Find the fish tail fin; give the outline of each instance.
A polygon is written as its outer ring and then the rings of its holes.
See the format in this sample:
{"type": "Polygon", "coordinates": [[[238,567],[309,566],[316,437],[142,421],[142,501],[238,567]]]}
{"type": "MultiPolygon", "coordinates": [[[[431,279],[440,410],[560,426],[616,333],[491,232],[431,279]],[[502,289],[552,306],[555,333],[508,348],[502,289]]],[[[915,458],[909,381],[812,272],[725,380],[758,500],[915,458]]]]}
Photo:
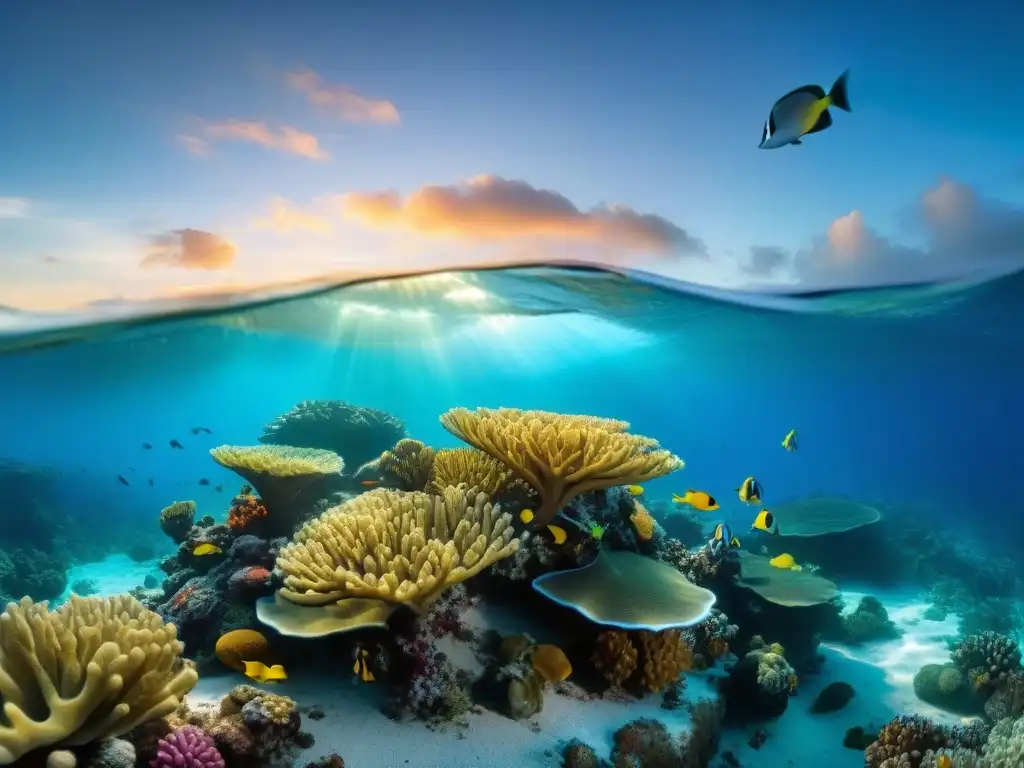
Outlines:
{"type": "Polygon", "coordinates": [[[849,71],[848,69],[838,78],[827,95],[830,104],[847,112],[851,111],[847,93],[847,82],[849,71]]]}
{"type": "Polygon", "coordinates": [[[273,680],[287,680],[288,678],[286,671],[282,665],[274,665],[270,667],[268,674],[268,679],[273,680]]]}

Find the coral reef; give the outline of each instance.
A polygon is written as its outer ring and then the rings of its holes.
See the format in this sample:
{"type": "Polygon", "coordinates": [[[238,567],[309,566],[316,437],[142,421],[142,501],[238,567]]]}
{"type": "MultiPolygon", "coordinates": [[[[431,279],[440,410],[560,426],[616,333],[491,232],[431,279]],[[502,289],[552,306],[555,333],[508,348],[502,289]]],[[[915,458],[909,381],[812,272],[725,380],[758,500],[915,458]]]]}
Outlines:
{"type": "Polygon", "coordinates": [[[228,514],[227,523],[228,527],[239,534],[244,533],[259,534],[268,515],[266,507],[260,499],[251,493],[241,493],[232,499],[228,514]]]}
{"type": "Polygon", "coordinates": [[[176,501],[161,510],[159,517],[159,522],[161,530],[176,543],[181,543],[186,539],[194,523],[194,519],[197,507],[194,501],[176,501]]]}
{"type": "Polygon", "coordinates": [[[797,682],[796,674],[784,656],[770,646],[751,650],[733,666],[722,686],[726,704],[726,711],[729,717],[741,721],[771,719],[781,716],[788,706],[790,696],[796,688],[797,682]]]}
{"type": "Polygon", "coordinates": [[[888,617],[888,613],[882,603],[876,598],[872,596],[865,596],[860,601],[855,611],[842,617],[842,632],[841,639],[845,642],[852,644],[859,644],[874,640],[891,639],[898,638],[902,633],[888,617]]]}
{"type": "Polygon", "coordinates": [[[676,684],[682,674],[693,667],[693,650],[680,630],[626,632],[619,630],[605,630],[597,634],[591,659],[596,669],[613,686],[633,686],[656,692],[676,684]]]}
{"type": "Polygon", "coordinates": [[[903,715],[895,718],[880,730],[876,740],[865,749],[865,768],[920,768],[923,755],[929,750],[937,750],[949,745],[949,736],[945,730],[923,717],[903,715]]]}
{"type": "Polygon", "coordinates": [[[913,684],[915,695],[923,701],[948,711],[968,713],[978,711],[984,701],[968,682],[966,675],[954,665],[929,664],[922,667],[914,677],[913,684]]]}
{"type": "Polygon", "coordinates": [[[475,448],[440,449],[434,456],[430,484],[432,491],[439,494],[447,487],[465,483],[470,487],[474,487],[492,499],[505,495],[513,483],[519,482],[506,464],[475,448]]]}
{"type": "Polygon", "coordinates": [[[211,739],[199,729],[193,726],[185,726],[174,731],[159,741],[156,755],[150,762],[150,768],[225,768],[225,761],[211,739]]]}
{"type": "Polygon", "coordinates": [[[383,452],[378,461],[378,471],[387,483],[403,491],[427,491],[433,473],[435,458],[434,450],[420,441],[409,438],[402,438],[391,449],[383,452]]]}
{"type": "Polygon", "coordinates": [[[976,635],[971,635],[958,642],[952,650],[952,662],[966,674],[970,682],[976,689],[991,692],[1005,682],[1009,675],[1021,671],[1021,652],[1016,642],[1008,636],[989,631],[976,635]]]}

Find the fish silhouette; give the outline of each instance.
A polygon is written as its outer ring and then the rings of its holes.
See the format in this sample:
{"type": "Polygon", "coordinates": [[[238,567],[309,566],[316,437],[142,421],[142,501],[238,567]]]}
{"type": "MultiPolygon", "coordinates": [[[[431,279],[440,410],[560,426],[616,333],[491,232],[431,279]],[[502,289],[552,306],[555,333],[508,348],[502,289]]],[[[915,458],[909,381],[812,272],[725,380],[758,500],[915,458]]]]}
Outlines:
{"type": "Polygon", "coordinates": [[[198,481],[198,485],[202,486],[206,486],[210,485],[210,481],[206,478],[202,478],[198,481]]]}
{"type": "Polygon", "coordinates": [[[152,450],[153,448],[152,444],[146,443],[142,443],[142,446],[141,446],[143,450],[152,450]]]}
{"type": "Polygon", "coordinates": [[[128,480],[123,476],[118,474],[117,478],[120,483],[126,486],[130,486],[130,484],[128,480]]]}
{"type": "Polygon", "coordinates": [[[212,436],[212,432],[209,428],[203,427],[194,427],[190,430],[193,435],[198,435],[201,433],[211,434],[212,436]]]}
{"type": "Polygon", "coordinates": [[[219,485],[214,486],[214,490],[219,493],[223,491],[223,486],[218,484],[219,485]]]}
{"type": "Polygon", "coordinates": [[[171,439],[169,442],[170,447],[176,449],[183,449],[183,445],[175,439],[171,439]]]}
{"type": "Polygon", "coordinates": [[[154,484],[154,480],[153,478],[149,478],[148,480],[148,484],[149,486],[153,486],[154,484]]]}

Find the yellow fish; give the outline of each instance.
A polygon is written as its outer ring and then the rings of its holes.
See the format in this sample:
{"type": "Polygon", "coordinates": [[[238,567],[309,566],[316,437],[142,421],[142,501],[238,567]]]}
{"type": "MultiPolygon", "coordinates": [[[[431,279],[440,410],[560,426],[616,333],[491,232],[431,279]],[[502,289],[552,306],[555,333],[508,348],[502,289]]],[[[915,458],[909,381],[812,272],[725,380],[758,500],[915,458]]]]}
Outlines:
{"type": "Polygon", "coordinates": [[[557,525],[549,524],[546,527],[553,537],[553,543],[557,545],[564,544],[567,538],[567,533],[565,529],[557,525]]]}
{"type": "Polygon", "coordinates": [[[367,661],[369,654],[367,650],[357,646],[356,657],[353,667],[353,673],[357,675],[364,682],[375,682],[375,677],[369,667],[367,661]]]}
{"type": "Polygon", "coordinates": [[[759,482],[751,475],[744,480],[741,486],[736,489],[739,499],[746,504],[755,505],[760,505],[762,502],[762,488],[759,482]]]}
{"type": "Polygon", "coordinates": [[[222,554],[223,550],[217,545],[210,543],[204,543],[197,546],[193,551],[193,555],[200,556],[205,556],[209,555],[222,554]]]}
{"type": "Polygon", "coordinates": [[[635,497],[643,494],[644,490],[642,486],[634,484],[627,486],[627,489],[630,494],[635,497]]]}
{"type": "Polygon", "coordinates": [[[936,760],[936,764],[937,768],[953,768],[953,764],[952,759],[949,755],[940,755],[936,760]]]}
{"type": "Polygon", "coordinates": [[[761,530],[775,535],[779,535],[779,528],[774,516],[770,511],[765,509],[759,512],[755,518],[752,529],[761,530]]]}
{"type": "Polygon", "coordinates": [[[248,677],[260,683],[274,682],[288,679],[287,673],[282,665],[274,665],[269,667],[261,662],[255,661],[243,661],[245,668],[244,674],[248,677]]]}
{"type": "Polygon", "coordinates": [[[709,494],[705,492],[691,489],[688,489],[683,496],[673,493],[672,498],[673,502],[683,504],[687,504],[700,511],[713,511],[719,509],[717,501],[709,494]]]}
{"type": "Polygon", "coordinates": [[[784,449],[791,452],[798,450],[796,439],[797,430],[793,429],[787,433],[781,444],[784,449]]]}
{"type": "Polygon", "coordinates": [[[799,571],[803,569],[795,562],[795,559],[789,553],[783,553],[769,560],[770,564],[771,565],[776,568],[799,571]]]}

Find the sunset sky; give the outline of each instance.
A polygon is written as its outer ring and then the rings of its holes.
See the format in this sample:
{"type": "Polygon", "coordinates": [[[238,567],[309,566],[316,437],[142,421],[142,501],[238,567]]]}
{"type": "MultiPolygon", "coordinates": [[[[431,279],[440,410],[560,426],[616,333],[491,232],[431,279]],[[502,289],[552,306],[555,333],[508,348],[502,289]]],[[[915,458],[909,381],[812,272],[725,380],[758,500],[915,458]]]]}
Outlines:
{"type": "Polygon", "coordinates": [[[154,3],[13,1],[0,8],[0,305],[33,310],[61,309],[101,299],[135,299],[295,279],[337,271],[551,258],[606,261],[715,285],[753,287],[767,283],[817,287],[938,276],[1024,257],[1024,114],[1022,102],[1024,6],[1020,1],[807,3],[803,2],[655,3],[308,2],[290,6],[265,2],[154,3]],[[797,146],[758,150],[762,127],[774,100],[797,86],[817,83],[826,89],[848,67],[852,114],[833,110],[834,125],[797,146]]]}

